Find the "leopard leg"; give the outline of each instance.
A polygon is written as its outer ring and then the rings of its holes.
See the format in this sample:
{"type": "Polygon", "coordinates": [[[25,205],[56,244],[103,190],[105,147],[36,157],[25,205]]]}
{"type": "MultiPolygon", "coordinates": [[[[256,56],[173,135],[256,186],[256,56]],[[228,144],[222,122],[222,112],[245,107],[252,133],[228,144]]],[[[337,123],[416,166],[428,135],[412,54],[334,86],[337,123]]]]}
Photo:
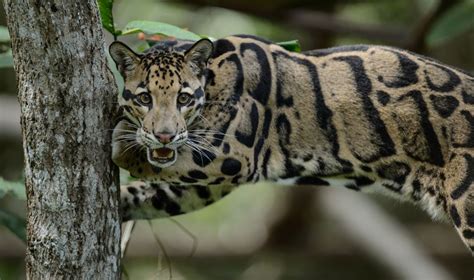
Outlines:
{"type": "Polygon", "coordinates": [[[460,199],[451,203],[449,207],[449,212],[453,223],[459,235],[464,243],[470,250],[472,255],[474,256],[474,191],[464,199],[460,199]]]}
{"type": "Polygon", "coordinates": [[[150,183],[142,181],[135,181],[121,187],[121,206],[120,206],[122,221],[145,219],[153,219],[174,216],[195,211],[205,207],[221,199],[237,187],[235,186],[215,186],[209,187],[201,185],[190,185],[186,186],[163,183],[150,183]]]}
{"type": "Polygon", "coordinates": [[[462,240],[470,250],[472,255],[474,256],[474,156],[469,153],[465,153],[457,156],[458,160],[456,167],[459,171],[459,176],[452,178],[455,180],[450,180],[449,185],[452,186],[448,195],[448,213],[462,240]]]}

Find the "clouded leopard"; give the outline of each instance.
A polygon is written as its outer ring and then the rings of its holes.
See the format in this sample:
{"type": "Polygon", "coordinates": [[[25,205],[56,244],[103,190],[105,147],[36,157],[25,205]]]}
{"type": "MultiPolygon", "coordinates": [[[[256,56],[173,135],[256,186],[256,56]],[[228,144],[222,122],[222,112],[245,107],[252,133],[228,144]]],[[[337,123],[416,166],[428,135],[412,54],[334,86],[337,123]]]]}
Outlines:
{"type": "Polygon", "coordinates": [[[195,43],[187,41],[162,41],[142,54],[137,54],[122,43],[116,42],[111,45],[110,52],[125,82],[125,88],[118,99],[123,113],[114,131],[113,159],[116,164],[143,180],[121,187],[121,208],[123,220],[149,219],[182,214],[202,208],[220,199],[240,185],[260,181],[274,181],[282,184],[326,186],[338,185],[358,191],[382,192],[418,204],[436,218],[450,219],[466,245],[474,252],[474,76],[423,56],[390,47],[361,45],[340,47],[298,53],[290,52],[266,40],[246,35],[239,35],[213,41],[204,39],[195,43]]]}

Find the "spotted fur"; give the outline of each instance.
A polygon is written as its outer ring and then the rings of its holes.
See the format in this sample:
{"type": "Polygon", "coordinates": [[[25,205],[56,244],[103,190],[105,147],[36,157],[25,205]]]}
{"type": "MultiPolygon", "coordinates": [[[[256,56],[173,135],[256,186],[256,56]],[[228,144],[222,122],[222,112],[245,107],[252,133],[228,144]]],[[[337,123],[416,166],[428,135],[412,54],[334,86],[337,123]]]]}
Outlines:
{"type": "Polygon", "coordinates": [[[178,41],[164,41],[139,56],[122,45],[112,44],[111,52],[125,79],[125,89],[119,99],[125,113],[114,131],[114,161],[133,175],[146,181],[122,187],[122,209],[124,219],[148,219],[176,215],[197,210],[218,200],[243,183],[274,181],[280,184],[333,186],[340,185],[356,191],[379,192],[418,204],[436,218],[451,220],[466,245],[474,252],[474,77],[462,71],[425,57],[399,49],[381,46],[349,46],[298,53],[289,52],[271,42],[250,36],[231,36],[211,43],[178,41]],[[141,130],[150,128],[161,129],[167,127],[187,134],[182,143],[177,143],[177,160],[165,168],[149,160],[147,154],[154,144],[137,141],[141,130]],[[195,97],[195,104],[183,111],[174,101],[184,88],[195,97]],[[153,104],[145,106],[135,101],[141,90],[153,95],[153,104]],[[196,58],[194,63],[189,63],[189,56],[196,58]]]}

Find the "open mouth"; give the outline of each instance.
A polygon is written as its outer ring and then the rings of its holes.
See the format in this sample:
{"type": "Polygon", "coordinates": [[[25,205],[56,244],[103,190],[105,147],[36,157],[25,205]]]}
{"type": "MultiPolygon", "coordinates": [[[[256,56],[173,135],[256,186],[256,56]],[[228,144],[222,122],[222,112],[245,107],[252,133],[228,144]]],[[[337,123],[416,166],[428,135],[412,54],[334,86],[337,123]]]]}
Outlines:
{"type": "Polygon", "coordinates": [[[165,164],[175,160],[176,154],[175,150],[168,148],[160,148],[156,149],[150,150],[150,158],[154,161],[161,164],[165,164]]]}

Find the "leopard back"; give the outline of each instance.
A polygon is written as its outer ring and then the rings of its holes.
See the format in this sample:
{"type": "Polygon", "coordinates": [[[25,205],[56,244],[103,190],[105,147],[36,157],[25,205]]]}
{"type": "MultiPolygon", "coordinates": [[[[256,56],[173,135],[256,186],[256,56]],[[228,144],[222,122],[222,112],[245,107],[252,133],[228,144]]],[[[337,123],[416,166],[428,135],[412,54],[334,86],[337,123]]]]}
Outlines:
{"type": "MultiPolygon", "coordinates": [[[[239,184],[263,181],[274,181],[281,184],[302,185],[340,185],[353,190],[384,193],[402,200],[408,200],[421,206],[436,218],[448,218],[452,220],[465,243],[473,250],[474,241],[474,76],[436,61],[404,50],[383,46],[357,45],[298,53],[289,52],[271,42],[248,35],[240,35],[217,40],[213,44],[213,51],[204,71],[204,87],[205,97],[199,119],[190,126],[199,144],[193,147],[182,146],[177,150],[178,158],[174,164],[165,168],[159,168],[147,161],[142,152],[123,152],[124,147],[118,143],[114,149],[114,161],[136,176],[157,183],[165,183],[176,188],[197,188],[211,192],[219,186],[227,189],[213,196],[223,195],[239,184]]],[[[181,50],[171,48],[169,52],[173,53],[181,50]]],[[[127,127],[127,121],[120,125],[127,127]]]]}

